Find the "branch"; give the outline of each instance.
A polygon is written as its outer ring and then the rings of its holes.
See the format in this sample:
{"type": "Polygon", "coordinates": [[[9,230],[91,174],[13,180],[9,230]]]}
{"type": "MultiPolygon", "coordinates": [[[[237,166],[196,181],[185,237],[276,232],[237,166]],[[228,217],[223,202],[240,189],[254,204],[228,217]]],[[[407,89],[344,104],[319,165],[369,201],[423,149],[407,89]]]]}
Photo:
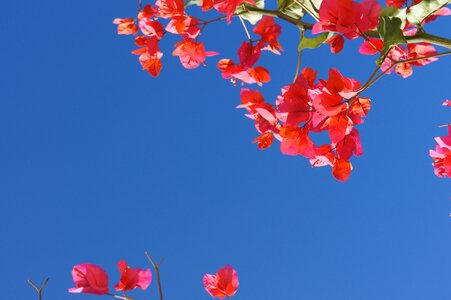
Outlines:
{"type": "Polygon", "coordinates": [[[163,300],[163,294],[162,290],[161,281],[159,270],[159,268],[162,262],[162,259],[157,265],[151,257],[148,251],[146,251],[145,254],[148,259],[154,268],[156,273],[160,300],[163,300]]]}
{"type": "Polygon", "coordinates": [[[46,285],[49,280],[49,277],[47,277],[41,286],[41,287],[38,288],[36,284],[31,280],[27,280],[27,281],[36,291],[38,295],[39,299],[40,300],[42,300],[42,291],[43,289],[46,285]]]}
{"type": "MultiPolygon", "coordinates": [[[[272,16],[284,20],[297,26],[301,26],[307,30],[311,30],[314,24],[308,23],[302,21],[289,16],[277,10],[268,10],[260,8],[246,4],[244,4],[245,8],[249,11],[254,12],[258,12],[264,15],[272,16]]],[[[420,32],[412,36],[406,36],[407,43],[420,43],[420,42],[433,44],[439,46],[451,49],[451,39],[449,39],[429,34],[422,32],[420,32]]],[[[372,30],[365,32],[366,36],[381,38],[376,30],[372,30]]]]}

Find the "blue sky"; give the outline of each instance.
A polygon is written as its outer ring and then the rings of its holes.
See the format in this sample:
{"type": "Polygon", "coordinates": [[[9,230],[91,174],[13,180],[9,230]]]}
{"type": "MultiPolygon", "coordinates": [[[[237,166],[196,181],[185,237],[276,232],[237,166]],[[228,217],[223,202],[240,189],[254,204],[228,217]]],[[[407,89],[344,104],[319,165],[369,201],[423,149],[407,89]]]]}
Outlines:
{"type": "MultiPolygon", "coordinates": [[[[200,279],[229,262],[238,272],[241,284],[235,299],[448,299],[451,289],[451,209],[449,180],[435,177],[427,151],[434,146],[433,137],[446,134],[446,130],[436,126],[450,121],[450,111],[440,106],[443,100],[450,97],[449,80],[450,60],[447,56],[426,67],[414,69],[414,76],[405,80],[395,75],[386,76],[365,94],[373,100],[372,109],[364,124],[359,126],[365,155],[352,160],[354,169],[348,182],[340,183],[333,179],[328,168],[312,169],[305,158],[283,156],[276,145],[266,151],[259,151],[251,141],[257,134],[252,123],[237,109],[239,88],[220,78],[220,72],[215,67],[218,57],[207,58],[207,66],[191,71],[182,68],[177,58],[171,56],[175,37],[163,41],[164,65],[160,78],[152,78],[143,71],[131,51],[134,47],[131,38],[116,35],[113,18],[134,16],[137,6],[133,1],[5,1],[0,12],[0,32],[3,40],[0,61],[0,228],[1,235],[0,259],[3,275],[0,283],[1,299],[37,299],[25,280],[43,281],[46,276],[51,277],[43,299],[96,299],[96,295],[69,295],[66,290],[72,286],[71,267],[87,261],[100,265],[109,271],[111,286],[120,278],[115,263],[125,258],[132,267],[149,267],[143,252],[149,249],[155,258],[164,257],[162,268],[163,286],[167,299],[209,299],[200,279]]],[[[344,75],[364,81],[375,65],[371,57],[357,56],[358,43],[346,43],[343,54],[332,56],[327,48],[305,52],[302,63],[318,70],[324,79],[330,67],[338,67],[344,75]]],[[[270,103],[279,93],[281,87],[291,81],[295,70],[297,29],[285,26],[280,40],[285,50],[280,58],[266,52],[260,61],[271,71],[272,81],[261,90],[270,103]]],[[[245,37],[238,21],[228,26],[224,23],[211,25],[202,39],[207,49],[220,52],[222,57],[236,58],[236,50],[245,37]]],[[[449,20],[444,19],[429,27],[431,32],[449,36],[449,20]]],[[[155,281],[149,291],[129,293],[138,299],[157,299],[155,281]]]]}

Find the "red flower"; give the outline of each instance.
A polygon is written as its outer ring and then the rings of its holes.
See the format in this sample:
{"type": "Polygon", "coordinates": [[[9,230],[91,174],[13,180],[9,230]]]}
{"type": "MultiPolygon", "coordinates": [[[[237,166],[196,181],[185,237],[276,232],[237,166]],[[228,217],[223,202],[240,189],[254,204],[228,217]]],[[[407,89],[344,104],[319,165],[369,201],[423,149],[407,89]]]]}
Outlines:
{"type": "Polygon", "coordinates": [[[74,266],[72,272],[72,276],[76,287],[68,290],[71,293],[85,293],[101,295],[109,293],[108,284],[108,274],[100,267],[93,264],[85,263],[74,266]]]}
{"type": "Polygon", "coordinates": [[[377,25],[379,20],[380,6],[376,0],[365,0],[360,3],[354,2],[351,0],[324,0],[321,4],[319,12],[320,21],[313,26],[312,33],[317,33],[327,31],[338,32],[344,35],[348,39],[354,39],[360,36],[360,33],[365,32],[370,29],[374,29],[377,25]]]}
{"type": "Polygon", "coordinates": [[[236,292],[238,288],[239,284],[237,273],[229,264],[217,271],[216,275],[205,274],[203,278],[203,282],[205,290],[214,298],[217,297],[221,299],[233,296],[236,292]]]}
{"type": "Polygon", "coordinates": [[[152,279],[152,275],[149,268],[145,270],[137,268],[132,268],[128,266],[125,260],[122,260],[117,263],[121,276],[119,283],[115,285],[115,289],[119,291],[125,291],[134,289],[139,287],[143,290],[147,289],[150,284],[152,279]]]}
{"type": "Polygon", "coordinates": [[[117,18],[113,20],[113,23],[118,25],[117,31],[119,35],[128,35],[135,34],[138,32],[138,28],[134,23],[133,19],[132,18],[120,19],[122,18],[117,18]]]}
{"type": "Polygon", "coordinates": [[[265,149],[271,146],[273,142],[274,138],[271,132],[270,133],[269,131],[264,133],[252,141],[255,142],[253,143],[257,142],[258,148],[261,149],[265,149]]]}
{"type": "Polygon", "coordinates": [[[264,16],[253,30],[254,33],[261,36],[262,41],[268,44],[268,46],[264,48],[273,52],[277,54],[281,53],[277,50],[283,50],[283,49],[277,40],[281,32],[281,26],[275,23],[273,17],[268,16],[264,16]]]}
{"type": "Polygon", "coordinates": [[[185,8],[182,0],[157,0],[155,4],[158,11],[160,17],[165,18],[171,18],[176,16],[180,16],[184,15],[185,8]]]}
{"type": "Polygon", "coordinates": [[[447,177],[451,178],[451,126],[448,126],[448,136],[436,137],[435,140],[437,144],[435,150],[429,150],[429,154],[434,161],[432,164],[434,167],[434,171],[437,176],[443,178],[447,177]]]}
{"type": "Polygon", "coordinates": [[[181,62],[184,67],[188,69],[192,69],[197,68],[201,64],[205,65],[205,60],[207,56],[211,56],[218,55],[218,52],[209,51],[205,51],[204,46],[202,42],[185,41],[177,43],[175,46],[177,48],[172,52],[173,56],[179,56],[181,62]]]}
{"type": "Polygon", "coordinates": [[[330,49],[333,54],[338,54],[343,49],[344,45],[344,40],[342,36],[338,34],[336,35],[335,35],[326,41],[325,40],[325,44],[330,44],[330,49]]]}
{"type": "MultiPolygon", "coordinates": [[[[227,15],[226,19],[229,24],[235,12],[237,7],[244,3],[248,3],[255,6],[255,2],[252,0],[213,0],[213,7],[219,12],[227,15]]],[[[203,5],[203,10],[206,10],[211,4],[212,3],[207,4],[208,2],[204,5],[206,6],[203,5]]]]}

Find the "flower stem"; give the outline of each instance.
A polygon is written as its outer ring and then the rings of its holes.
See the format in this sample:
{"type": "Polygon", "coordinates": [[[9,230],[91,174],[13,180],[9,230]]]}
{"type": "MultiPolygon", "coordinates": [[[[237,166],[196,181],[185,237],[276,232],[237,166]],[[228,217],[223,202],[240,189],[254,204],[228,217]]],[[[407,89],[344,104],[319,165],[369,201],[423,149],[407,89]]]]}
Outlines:
{"type": "Polygon", "coordinates": [[[163,294],[162,290],[160,274],[159,272],[159,268],[162,262],[162,259],[157,265],[151,257],[148,251],[146,251],[145,254],[148,259],[152,265],[155,270],[157,278],[158,288],[159,292],[160,300],[163,300],[163,294]]]}
{"type": "Polygon", "coordinates": [[[47,277],[41,286],[41,287],[38,288],[34,283],[32,280],[27,280],[27,281],[36,291],[38,295],[39,299],[40,300],[42,300],[42,291],[43,289],[46,285],[49,280],[49,277],[47,277]]]}

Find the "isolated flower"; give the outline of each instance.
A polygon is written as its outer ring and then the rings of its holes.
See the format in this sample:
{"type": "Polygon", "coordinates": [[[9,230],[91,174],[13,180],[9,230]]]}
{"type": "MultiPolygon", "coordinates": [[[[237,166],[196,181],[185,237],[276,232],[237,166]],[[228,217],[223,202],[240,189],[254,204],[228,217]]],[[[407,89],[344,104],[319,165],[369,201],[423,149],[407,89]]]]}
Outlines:
{"type": "Polygon", "coordinates": [[[117,18],[113,20],[113,23],[118,25],[117,30],[118,34],[121,35],[127,35],[136,34],[138,31],[138,25],[137,27],[134,23],[134,20],[131,18],[127,18],[123,19],[119,18],[117,18]]]}
{"type": "Polygon", "coordinates": [[[451,126],[448,126],[448,135],[446,136],[436,137],[435,140],[437,144],[435,150],[429,150],[429,154],[433,160],[434,160],[432,164],[434,167],[434,171],[437,176],[442,178],[449,177],[451,178],[451,126]]]}
{"type": "Polygon", "coordinates": [[[203,278],[203,282],[205,290],[214,298],[218,297],[218,298],[222,299],[226,297],[230,297],[234,295],[238,288],[239,283],[237,273],[229,264],[217,271],[216,275],[205,274],[203,278]]]}
{"type": "Polygon", "coordinates": [[[68,290],[71,293],[85,293],[101,295],[109,293],[108,284],[108,274],[100,267],[96,265],[88,263],[85,263],[74,266],[72,272],[72,276],[76,287],[68,290]]]}
{"type": "Polygon", "coordinates": [[[184,41],[183,42],[179,42],[175,45],[176,49],[172,53],[173,56],[179,56],[181,63],[184,67],[188,69],[192,69],[197,68],[201,64],[205,65],[205,61],[207,56],[211,56],[218,55],[218,52],[209,51],[205,51],[204,45],[202,42],[184,41]]]}
{"type": "Polygon", "coordinates": [[[134,289],[139,287],[143,290],[147,289],[150,284],[152,279],[152,275],[149,268],[145,270],[137,268],[132,268],[128,266],[125,260],[122,260],[117,263],[121,276],[119,283],[114,286],[117,291],[125,291],[134,289]]]}

